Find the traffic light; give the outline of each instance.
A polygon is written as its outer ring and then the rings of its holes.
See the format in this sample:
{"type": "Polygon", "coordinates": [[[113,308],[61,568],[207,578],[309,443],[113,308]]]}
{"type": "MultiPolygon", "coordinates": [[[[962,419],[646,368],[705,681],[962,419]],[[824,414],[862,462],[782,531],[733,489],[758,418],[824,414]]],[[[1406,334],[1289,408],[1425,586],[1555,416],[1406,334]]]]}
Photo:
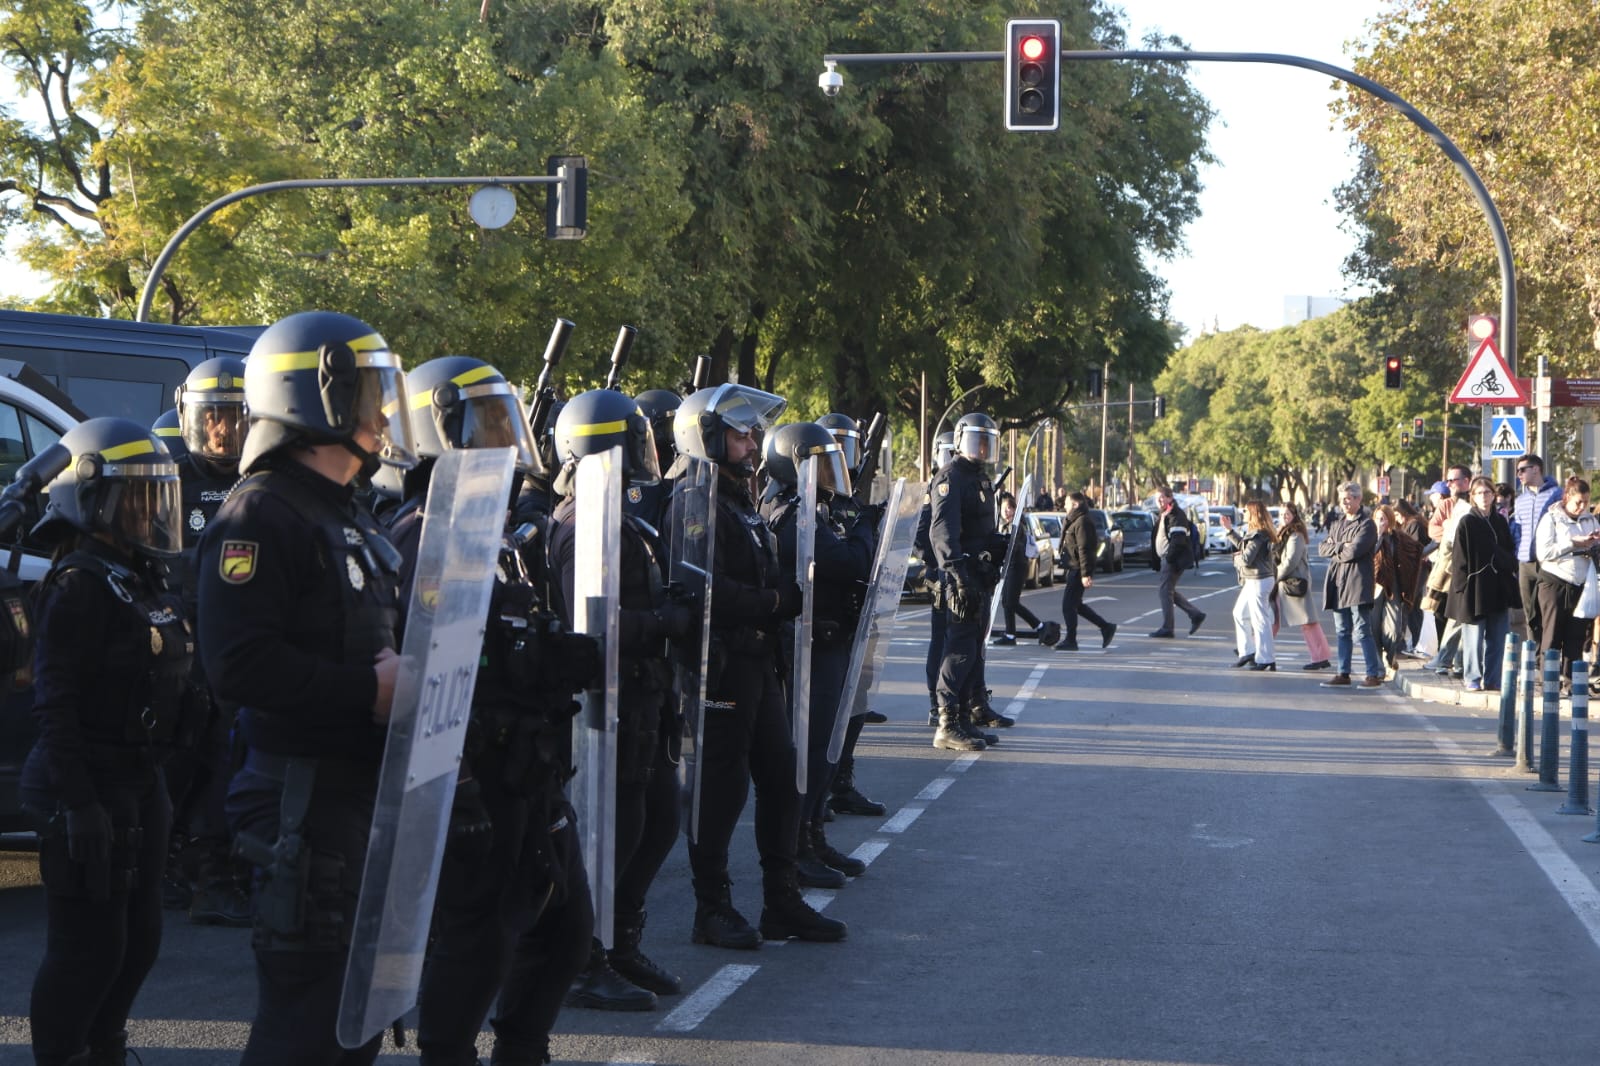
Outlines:
{"type": "Polygon", "coordinates": [[[1400,445],[1403,450],[1409,448],[1411,442],[1411,438],[1409,434],[1402,432],[1400,436],[1400,445]]]}
{"type": "Polygon", "coordinates": [[[1160,395],[1155,395],[1153,405],[1153,415],[1154,419],[1158,420],[1165,416],[1165,402],[1164,397],[1160,395]]]}
{"type": "Polygon", "coordinates": [[[1101,399],[1103,388],[1103,371],[1099,368],[1093,368],[1088,371],[1087,385],[1088,389],[1088,395],[1090,399],[1101,399]]]}
{"type": "Polygon", "coordinates": [[[1397,355],[1387,355],[1384,363],[1385,377],[1385,387],[1389,389],[1401,389],[1401,374],[1402,364],[1401,357],[1397,355]]]}
{"type": "Polygon", "coordinates": [[[1005,70],[1005,126],[1006,130],[1053,131],[1059,128],[1060,66],[1060,21],[1053,19],[1012,19],[1007,22],[1007,54],[1005,70]]]}
{"type": "Polygon", "coordinates": [[[1423,417],[1416,417],[1413,421],[1413,435],[1415,439],[1420,439],[1424,436],[1425,424],[1423,417]]]}
{"type": "Polygon", "coordinates": [[[1476,354],[1485,341],[1493,339],[1498,346],[1499,324],[1497,316],[1480,314],[1468,316],[1468,351],[1469,357],[1476,354]]]}

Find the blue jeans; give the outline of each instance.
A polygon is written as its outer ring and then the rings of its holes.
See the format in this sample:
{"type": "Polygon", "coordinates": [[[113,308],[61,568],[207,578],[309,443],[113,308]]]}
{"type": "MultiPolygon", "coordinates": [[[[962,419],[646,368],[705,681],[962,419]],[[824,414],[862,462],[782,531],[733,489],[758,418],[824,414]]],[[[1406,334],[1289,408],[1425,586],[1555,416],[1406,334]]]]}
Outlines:
{"type": "Polygon", "coordinates": [[[1470,686],[1476,684],[1485,689],[1497,690],[1501,687],[1504,643],[1509,630],[1509,610],[1501,608],[1463,626],[1463,681],[1470,686]]]}
{"type": "Polygon", "coordinates": [[[1335,667],[1337,674],[1349,676],[1351,672],[1354,644],[1359,641],[1366,669],[1366,676],[1382,678],[1386,676],[1368,620],[1368,608],[1354,607],[1334,608],[1335,634],[1335,667]]]}

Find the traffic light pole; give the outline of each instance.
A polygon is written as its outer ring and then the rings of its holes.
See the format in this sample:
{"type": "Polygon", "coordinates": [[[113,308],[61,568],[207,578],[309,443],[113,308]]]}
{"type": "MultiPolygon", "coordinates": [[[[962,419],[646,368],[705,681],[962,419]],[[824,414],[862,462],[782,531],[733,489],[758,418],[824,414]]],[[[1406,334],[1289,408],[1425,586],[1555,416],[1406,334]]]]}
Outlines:
{"type": "MultiPolygon", "coordinates": [[[[1301,56],[1273,53],[1146,50],[1063,50],[1061,62],[1112,61],[1167,63],[1219,62],[1282,65],[1313,71],[1362,89],[1391,106],[1424,132],[1447,157],[1467,183],[1490,228],[1499,264],[1501,286],[1500,349],[1513,375],[1516,371],[1516,300],[1515,273],[1509,239],[1497,209],[1484,184],[1462,152],[1431,120],[1389,88],[1347,69],[1301,56]]],[[[1004,62],[1008,54],[1000,51],[983,52],[835,53],[824,55],[825,72],[818,81],[829,96],[837,95],[843,85],[835,69],[839,65],[871,65],[932,62],[1004,62]]]]}

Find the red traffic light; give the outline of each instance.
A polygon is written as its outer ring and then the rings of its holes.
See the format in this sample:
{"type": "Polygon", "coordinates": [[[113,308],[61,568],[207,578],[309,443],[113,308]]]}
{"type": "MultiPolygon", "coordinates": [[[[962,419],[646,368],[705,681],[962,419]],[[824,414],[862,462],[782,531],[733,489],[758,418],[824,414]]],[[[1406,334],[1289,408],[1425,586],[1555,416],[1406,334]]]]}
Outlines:
{"type": "Polygon", "coordinates": [[[1401,359],[1397,356],[1389,356],[1386,360],[1386,370],[1390,372],[1396,372],[1400,370],[1401,364],[1401,359]]]}
{"type": "Polygon", "coordinates": [[[1497,336],[1499,323],[1496,317],[1491,315],[1474,315],[1469,317],[1468,324],[1469,335],[1478,343],[1497,336]]]}
{"type": "Polygon", "coordinates": [[[1038,61],[1046,52],[1046,42],[1038,36],[1025,36],[1020,43],[1020,52],[1023,58],[1032,61],[1038,61]]]}

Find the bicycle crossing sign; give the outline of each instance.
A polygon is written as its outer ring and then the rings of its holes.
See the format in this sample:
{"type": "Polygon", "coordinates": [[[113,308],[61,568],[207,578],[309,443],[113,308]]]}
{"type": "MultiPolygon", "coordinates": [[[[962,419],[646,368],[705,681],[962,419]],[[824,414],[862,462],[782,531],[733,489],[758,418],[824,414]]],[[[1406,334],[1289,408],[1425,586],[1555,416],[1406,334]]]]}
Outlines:
{"type": "Polygon", "coordinates": [[[1505,406],[1529,405],[1530,400],[1522,381],[1513,375],[1490,335],[1478,348],[1449,398],[1449,402],[1467,404],[1491,404],[1505,406]]]}
{"type": "Polygon", "coordinates": [[[1490,448],[1490,458],[1515,458],[1527,453],[1527,420],[1524,416],[1491,415],[1490,448]]]}

